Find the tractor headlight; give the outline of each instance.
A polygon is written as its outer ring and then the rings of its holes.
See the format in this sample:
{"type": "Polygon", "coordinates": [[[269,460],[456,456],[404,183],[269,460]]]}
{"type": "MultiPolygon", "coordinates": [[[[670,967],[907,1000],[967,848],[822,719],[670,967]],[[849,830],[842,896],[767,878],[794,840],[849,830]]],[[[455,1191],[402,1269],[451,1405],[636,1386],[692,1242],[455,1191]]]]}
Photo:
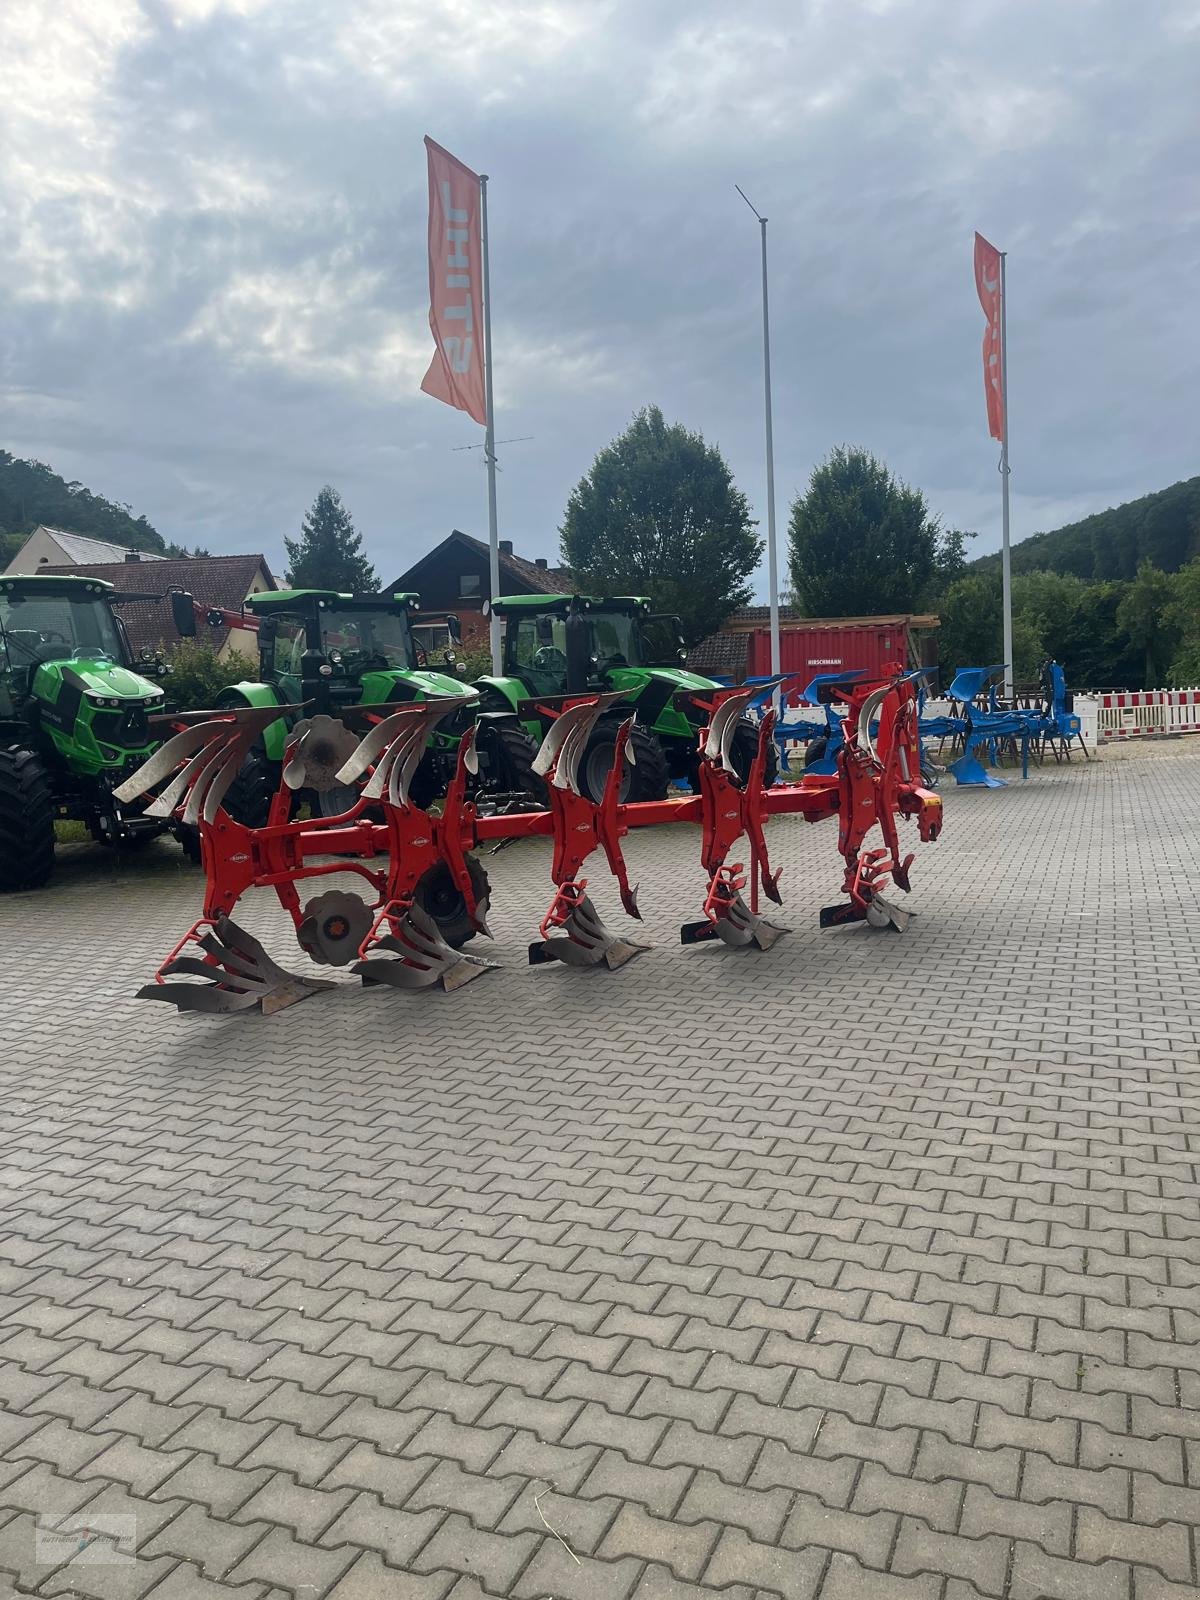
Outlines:
{"type": "Polygon", "coordinates": [[[122,698],[109,696],[93,692],[88,692],[86,697],[90,703],[98,707],[115,708],[120,708],[123,703],[122,698]]]}

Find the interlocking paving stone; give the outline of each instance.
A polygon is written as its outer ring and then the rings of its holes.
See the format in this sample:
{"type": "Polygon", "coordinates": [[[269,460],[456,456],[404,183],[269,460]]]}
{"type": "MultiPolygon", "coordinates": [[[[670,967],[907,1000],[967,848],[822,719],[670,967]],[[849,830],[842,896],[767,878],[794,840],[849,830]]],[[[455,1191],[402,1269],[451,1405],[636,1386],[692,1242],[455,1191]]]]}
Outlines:
{"type": "MultiPolygon", "coordinates": [[[[948,790],[944,840],[919,851],[908,935],[816,931],[815,907],[834,897],[833,829],[777,820],[768,832],[794,931],[766,954],[680,949],[676,929],[701,898],[694,830],[657,830],[626,841],[654,949],[617,974],[528,969],[524,951],[549,897],[545,846],[528,841],[489,859],[497,956],[505,969],[454,995],[363,991],[343,972],[335,989],[271,1018],[183,1018],[132,997],[198,909],[199,877],[164,839],[137,859],[66,846],[49,890],[0,900],[6,1049],[0,1083],[0,1594],[93,1595],[98,1600],[544,1600],[1042,1600],[1178,1600],[1200,1587],[1200,1224],[1195,1207],[1200,1109],[1198,746],[1055,770],[993,793],[948,790]],[[134,1554],[106,1565],[38,1541],[39,1517],[129,1518],[134,1554]]],[[[244,921],[286,965],[302,965],[265,893],[246,903],[244,921]]],[[[594,875],[598,904],[617,917],[609,884],[594,875]]]]}

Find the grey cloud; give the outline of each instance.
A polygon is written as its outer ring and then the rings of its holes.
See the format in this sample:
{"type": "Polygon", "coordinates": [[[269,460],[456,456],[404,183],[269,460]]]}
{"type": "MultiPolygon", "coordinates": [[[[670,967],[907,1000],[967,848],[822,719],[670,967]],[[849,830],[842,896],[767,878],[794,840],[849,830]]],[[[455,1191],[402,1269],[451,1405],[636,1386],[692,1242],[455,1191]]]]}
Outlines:
{"type": "Polygon", "coordinates": [[[740,181],[770,218],[778,477],[782,501],[834,443],[852,439],[880,452],[950,521],[980,528],[982,550],[999,538],[995,447],[986,437],[970,242],[976,226],[1010,251],[1010,349],[1015,531],[1027,533],[1195,472],[1196,341],[1191,336],[1200,233],[1193,187],[1198,33],[1185,0],[1147,10],[1108,0],[1059,7],[995,0],[745,5],[650,3],[387,3],[62,0],[51,47],[30,20],[38,0],[11,0],[0,29],[23,68],[0,167],[0,246],[12,268],[0,285],[2,441],[145,511],[168,537],[281,556],[282,542],[323,480],[338,484],[385,576],[450,527],[485,524],[484,481],[475,425],[416,392],[427,355],[423,133],[491,174],[499,436],[534,435],[502,452],[501,530],[531,554],[554,554],[565,496],[596,450],[648,400],[719,441],[763,514],[756,228],[731,187],[740,181]]]}

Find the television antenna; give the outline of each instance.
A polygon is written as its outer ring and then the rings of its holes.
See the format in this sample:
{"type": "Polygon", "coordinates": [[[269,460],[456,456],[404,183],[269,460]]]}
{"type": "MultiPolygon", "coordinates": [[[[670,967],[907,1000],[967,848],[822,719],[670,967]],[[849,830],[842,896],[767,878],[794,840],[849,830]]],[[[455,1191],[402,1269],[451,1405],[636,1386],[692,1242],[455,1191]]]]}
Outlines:
{"type": "MultiPolygon", "coordinates": [[[[471,451],[484,448],[483,442],[461,446],[451,447],[452,452],[471,451]]],[[[536,436],[517,436],[519,437],[496,441],[497,446],[511,443],[531,441],[536,436]]]]}

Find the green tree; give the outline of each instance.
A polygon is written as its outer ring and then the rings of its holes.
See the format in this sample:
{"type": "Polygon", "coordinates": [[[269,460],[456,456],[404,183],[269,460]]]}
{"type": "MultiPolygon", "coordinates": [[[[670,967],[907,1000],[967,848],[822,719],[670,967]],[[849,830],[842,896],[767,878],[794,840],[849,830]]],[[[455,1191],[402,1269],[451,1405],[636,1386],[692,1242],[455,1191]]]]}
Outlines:
{"type": "Polygon", "coordinates": [[[601,594],[635,593],[649,596],[657,609],[680,615],[685,639],[691,644],[717,630],[732,611],[748,602],[752,593],[746,581],[757,565],[764,547],[754,531],[747,504],[718,448],[679,424],[667,424],[659,407],[638,411],[627,429],[601,452],[571,494],[560,531],[562,560],[575,574],[581,588],[601,594]]]}
{"type": "Polygon", "coordinates": [[[885,464],[862,448],[840,446],[813,471],[807,491],[792,503],[789,530],[789,567],[792,590],[798,603],[810,617],[914,612],[931,599],[939,576],[939,562],[948,575],[963,556],[963,535],[956,532],[943,537],[921,494],[894,477],[885,464]]]}
{"type": "MultiPolygon", "coordinates": [[[[1018,574],[1013,581],[1013,674],[1017,683],[1035,680],[1042,660],[1050,655],[1063,664],[1072,685],[1120,685],[1129,671],[1126,640],[1114,617],[1127,585],[1089,585],[1073,575],[1047,571],[1018,574]]],[[[940,619],[939,652],[944,685],[959,667],[998,664],[1003,660],[1000,574],[996,569],[975,567],[950,586],[936,603],[940,619]]]]}
{"type": "Polygon", "coordinates": [[[362,540],[336,490],[325,484],[305,517],[298,540],[284,539],[288,562],[287,581],[291,587],[329,589],[344,593],[369,593],[378,589],[378,580],[372,565],[361,551],[362,540]]]}
{"type": "Polygon", "coordinates": [[[1088,584],[1085,588],[1072,634],[1053,653],[1067,670],[1069,685],[1079,688],[1132,688],[1141,684],[1142,664],[1115,619],[1128,584],[1114,580],[1088,584]]]}
{"type": "Polygon", "coordinates": [[[1170,576],[1143,557],[1117,609],[1116,620],[1133,647],[1143,653],[1144,679],[1142,687],[1153,688],[1162,683],[1180,635],[1169,609],[1175,597],[1175,590],[1170,576]]]}
{"type": "Polygon", "coordinates": [[[957,670],[963,667],[991,665],[1000,661],[1002,652],[1001,588],[999,578],[990,573],[971,572],[958,579],[946,590],[937,603],[940,624],[938,650],[942,688],[947,688],[957,670]]]}
{"type": "Polygon", "coordinates": [[[967,572],[966,544],[977,536],[976,532],[951,529],[940,532],[935,558],[934,584],[936,593],[940,594],[967,572]]]}
{"type": "Polygon", "coordinates": [[[1079,620],[1088,586],[1076,576],[1049,571],[1037,571],[1013,576],[1014,648],[1014,678],[1021,683],[1037,679],[1040,663],[1049,655],[1066,666],[1077,659],[1076,647],[1079,641],[1079,620]]]}
{"type": "Polygon", "coordinates": [[[1192,687],[1200,685],[1200,556],[1178,570],[1172,580],[1172,596],[1167,608],[1166,621],[1177,631],[1177,641],[1169,673],[1170,682],[1176,687],[1192,687]]]}

